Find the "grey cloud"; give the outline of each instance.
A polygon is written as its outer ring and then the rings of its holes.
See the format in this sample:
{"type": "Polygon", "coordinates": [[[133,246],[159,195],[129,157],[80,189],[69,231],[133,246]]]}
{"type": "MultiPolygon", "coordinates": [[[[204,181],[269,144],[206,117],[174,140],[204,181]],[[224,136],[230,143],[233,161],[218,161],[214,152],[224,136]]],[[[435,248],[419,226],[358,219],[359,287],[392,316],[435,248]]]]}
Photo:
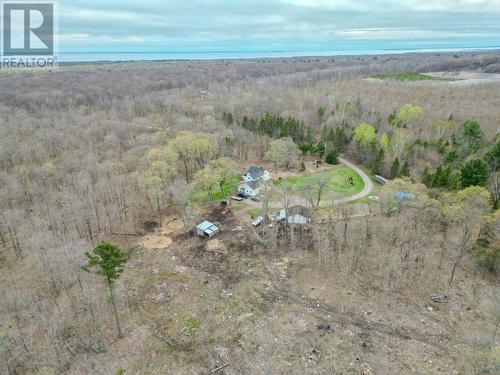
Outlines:
{"type": "MultiPolygon", "coordinates": [[[[125,2],[113,0],[105,2],[73,0],[66,0],[60,4],[62,43],[68,48],[80,48],[85,45],[105,48],[135,42],[145,47],[181,48],[185,46],[204,48],[220,46],[271,46],[307,45],[316,46],[334,43],[334,38],[344,41],[360,38],[361,33],[348,33],[349,30],[360,30],[366,33],[370,29],[415,29],[415,35],[405,32],[407,40],[442,39],[497,38],[500,33],[498,18],[500,11],[499,1],[441,0],[434,2],[434,6],[421,6],[422,2],[412,1],[403,2],[390,0],[379,1],[359,0],[353,3],[349,0],[335,1],[318,0],[248,1],[145,1],[125,2]],[[81,36],[72,40],[70,35],[81,36]],[[455,6],[447,10],[452,2],[455,6]]],[[[378,32],[381,40],[390,39],[398,34],[378,32]]],[[[378,38],[375,32],[368,40],[378,38]]]]}

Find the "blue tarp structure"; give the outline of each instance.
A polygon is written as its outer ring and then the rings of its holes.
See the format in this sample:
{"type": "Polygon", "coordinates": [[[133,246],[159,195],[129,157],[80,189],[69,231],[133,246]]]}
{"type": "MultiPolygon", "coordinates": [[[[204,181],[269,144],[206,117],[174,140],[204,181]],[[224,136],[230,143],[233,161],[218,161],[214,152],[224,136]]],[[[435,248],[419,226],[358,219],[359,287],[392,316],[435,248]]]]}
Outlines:
{"type": "Polygon", "coordinates": [[[411,200],[415,199],[415,196],[412,194],[408,192],[401,192],[399,191],[395,193],[396,198],[401,201],[407,200],[411,200]]]}

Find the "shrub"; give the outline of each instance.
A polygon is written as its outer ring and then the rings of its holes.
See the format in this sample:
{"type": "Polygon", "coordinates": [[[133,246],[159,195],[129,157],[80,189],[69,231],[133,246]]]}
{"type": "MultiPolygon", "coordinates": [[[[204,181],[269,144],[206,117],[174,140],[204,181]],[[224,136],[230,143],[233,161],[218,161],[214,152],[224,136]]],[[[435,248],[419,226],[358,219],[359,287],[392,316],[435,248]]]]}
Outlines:
{"type": "Polygon", "coordinates": [[[478,158],[479,159],[474,159],[468,162],[462,167],[461,171],[462,177],[461,176],[462,187],[477,186],[487,186],[489,176],[490,172],[490,168],[486,162],[482,159],[478,158]]]}
{"type": "Polygon", "coordinates": [[[329,164],[338,164],[338,153],[336,150],[332,149],[327,153],[325,161],[329,164]]]}

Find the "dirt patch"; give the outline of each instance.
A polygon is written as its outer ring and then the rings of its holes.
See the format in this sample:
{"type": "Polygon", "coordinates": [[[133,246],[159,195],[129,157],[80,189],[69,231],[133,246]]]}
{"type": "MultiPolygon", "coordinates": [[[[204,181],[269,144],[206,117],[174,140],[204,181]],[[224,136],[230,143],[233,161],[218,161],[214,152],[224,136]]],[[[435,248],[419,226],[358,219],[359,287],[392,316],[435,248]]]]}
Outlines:
{"type": "Polygon", "coordinates": [[[168,218],[161,227],[157,229],[152,233],[147,235],[141,240],[140,245],[148,249],[162,249],[166,248],[170,246],[172,242],[171,236],[175,235],[181,232],[183,226],[181,221],[177,218],[168,218]]]}
{"type": "Polygon", "coordinates": [[[490,73],[468,72],[461,71],[459,72],[441,72],[425,73],[428,75],[434,77],[450,79],[455,79],[455,81],[448,81],[447,83],[463,85],[464,84],[472,84],[492,82],[500,82],[500,74],[490,73]]]}
{"type": "Polygon", "coordinates": [[[213,239],[206,242],[206,250],[210,252],[214,252],[225,253],[227,252],[227,248],[225,244],[221,241],[218,239],[213,239]]]}
{"type": "Polygon", "coordinates": [[[172,241],[171,237],[153,234],[147,236],[142,240],[141,245],[146,248],[149,249],[161,249],[169,247],[172,242],[172,241]]]}

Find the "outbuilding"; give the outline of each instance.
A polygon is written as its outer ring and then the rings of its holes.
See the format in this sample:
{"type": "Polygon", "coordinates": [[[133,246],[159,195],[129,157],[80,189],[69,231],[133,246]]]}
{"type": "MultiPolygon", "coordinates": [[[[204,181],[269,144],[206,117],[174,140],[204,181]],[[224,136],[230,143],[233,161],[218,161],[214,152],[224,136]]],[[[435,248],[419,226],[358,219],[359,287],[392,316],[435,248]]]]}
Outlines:
{"type": "Polygon", "coordinates": [[[378,183],[382,185],[384,185],[388,183],[389,181],[388,179],[380,175],[375,175],[375,178],[378,183]]]}
{"type": "Polygon", "coordinates": [[[197,228],[197,235],[208,238],[210,238],[216,235],[220,230],[220,228],[214,224],[206,220],[201,223],[197,225],[196,230],[197,228]]]}
{"type": "Polygon", "coordinates": [[[312,215],[311,210],[305,207],[300,205],[296,205],[288,209],[287,218],[287,220],[289,224],[301,225],[306,225],[310,223],[312,215]]]}

